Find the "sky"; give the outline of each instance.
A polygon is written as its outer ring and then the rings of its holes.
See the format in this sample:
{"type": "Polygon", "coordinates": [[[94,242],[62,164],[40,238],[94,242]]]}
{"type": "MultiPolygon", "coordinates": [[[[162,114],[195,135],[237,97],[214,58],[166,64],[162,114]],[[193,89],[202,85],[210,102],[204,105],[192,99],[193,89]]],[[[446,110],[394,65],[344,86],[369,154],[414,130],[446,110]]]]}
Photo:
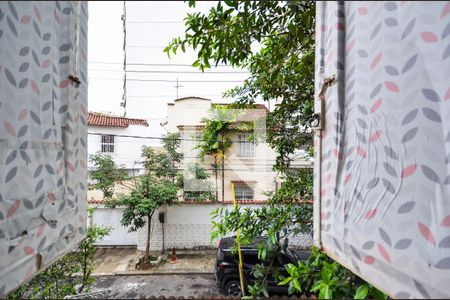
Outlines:
{"type": "MultiPolygon", "coordinates": [[[[135,1],[126,1],[126,44],[127,76],[126,92],[127,96],[126,116],[132,118],[164,118],[167,114],[167,104],[177,98],[176,80],[179,79],[178,97],[195,96],[207,98],[215,102],[231,102],[233,99],[222,99],[222,92],[241,83],[250,75],[245,70],[233,69],[228,66],[219,66],[203,73],[191,66],[197,55],[192,50],[169,57],[163,51],[172,39],[184,35],[184,19],[188,12],[200,11],[205,12],[218,2],[198,2],[195,8],[189,8],[187,2],[179,1],[170,2],[160,1],[149,2],[135,1]]],[[[88,51],[89,87],[89,111],[110,112],[116,115],[124,115],[124,108],[119,104],[122,102],[124,73],[123,64],[125,53],[123,49],[124,39],[123,24],[121,18],[124,12],[123,2],[89,2],[89,44],[88,51]]]]}

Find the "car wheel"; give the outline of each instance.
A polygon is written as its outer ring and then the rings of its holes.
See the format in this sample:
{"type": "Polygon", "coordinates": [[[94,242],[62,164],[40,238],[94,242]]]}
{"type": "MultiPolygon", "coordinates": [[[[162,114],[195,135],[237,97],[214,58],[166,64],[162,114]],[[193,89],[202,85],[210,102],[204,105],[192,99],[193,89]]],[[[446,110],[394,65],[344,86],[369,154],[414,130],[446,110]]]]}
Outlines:
{"type": "Polygon", "coordinates": [[[224,290],[224,291],[226,295],[237,296],[242,296],[242,292],[240,284],[241,283],[237,280],[231,280],[225,285],[224,290]]]}

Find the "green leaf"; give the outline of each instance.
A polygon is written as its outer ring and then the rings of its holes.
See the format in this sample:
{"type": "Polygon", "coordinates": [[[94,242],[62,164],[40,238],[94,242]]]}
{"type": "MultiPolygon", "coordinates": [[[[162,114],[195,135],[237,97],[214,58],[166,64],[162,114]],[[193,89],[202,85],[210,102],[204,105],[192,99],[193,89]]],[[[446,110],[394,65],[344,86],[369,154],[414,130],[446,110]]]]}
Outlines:
{"type": "Polygon", "coordinates": [[[301,287],[297,279],[298,278],[292,278],[292,282],[294,287],[297,291],[301,292],[301,287]]]}
{"type": "Polygon", "coordinates": [[[365,284],[359,286],[355,294],[354,299],[365,299],[367,296],[369,291],[369,287],[365,284]]]}
{"type": "Polygon", "coordinates": [[[277,284],[279,285],[285,285],[291,281],[293,279],[290,277],[285,278],[283,281],[282,281],[277,284]]]}
{"type": "Polygon", "coordinates": [[[371,290],[371,295],[376,299],[380,299],[384,300],[388,298],[387,295],[382,292],[376,288],[374,287],[372,287],[371,290]]]}
{"type": "Polygon", "coordinates": [[[332,291],[329,286],[330,285],[325,285],[321,287],[319,294],[319,298],[322,299],[332,299],[332,291]]]}
{"type": "Polygon", "coordinates": [[[267,288],[267,286],[264,286],[262,289],[262,291],[263,295],[267,298],[269,298],[269,294],[267,288]]]}

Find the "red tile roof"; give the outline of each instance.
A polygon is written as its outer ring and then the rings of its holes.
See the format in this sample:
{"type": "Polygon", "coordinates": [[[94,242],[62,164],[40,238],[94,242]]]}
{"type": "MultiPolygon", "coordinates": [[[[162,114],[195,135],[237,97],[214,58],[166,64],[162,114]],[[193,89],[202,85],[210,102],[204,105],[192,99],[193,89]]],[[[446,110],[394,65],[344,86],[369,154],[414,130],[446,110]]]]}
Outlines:
{"type": "Polygon", "coordinates": [[[258,182],[254,180],[232,180],[230,181],[236,185],[244,185],[255,184],[258,182]]]}
{"type": "Polygon", "coordinates": [[[130,125],[140,125],[148,127],[149,125],[147,121],[143,119],[136,119],[120,117],[108,116],[102,115],[98,113],[93,112],[89,112],[88,115],[88,125],[95,126],[118,127],[127,127],[130,125]]]}

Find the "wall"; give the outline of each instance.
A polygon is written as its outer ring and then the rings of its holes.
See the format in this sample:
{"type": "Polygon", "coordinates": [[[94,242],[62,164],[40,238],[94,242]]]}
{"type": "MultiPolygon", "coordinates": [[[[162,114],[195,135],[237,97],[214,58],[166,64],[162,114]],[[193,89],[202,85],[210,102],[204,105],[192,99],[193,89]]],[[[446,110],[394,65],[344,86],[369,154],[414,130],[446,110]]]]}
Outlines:
{"type": "Polygon", "coordinates": [[[110,209],[102,207],[98,207],[91,218],[92,223],[98,226],[103,226],[112,227],[112,231],[109,235],[104,237],[97,245],[104,246],[137,246],[137,232],[128,232],[128,227],[123,227],[120,223],[122,217],[123,209],[118,208],[114,209],[110,209]]]}
{"type": "MultiPolygon", "coordinates": [[[[211,221],[211,212],[218,208],[232,209],[234,205],[228,204],[183,204],[163,208],[160,210],[165,212],[165,249],[170,249],[175,246],[178,249],[191,249],[209,247],[216,247],[216,243],[210,241],[211,221]]],[[[151,250],[162,251],[162,227],[158,220],[158,212],[156,212],[153,218],[153,226],[151,241],[151,250]]],[[[292,240],[291,246],[310,247],[312,244],[312,237],[307,235],[300,235],[292,240]]],[[[145,249],[147,228],[146,227],[138,231],[138,235],[137,246],[138,250],[144,251],[145,249]]],[[[262,206],[258,204],[247,205],[243,204],[241,208],[248,207],[254,208],[262,206]]]]}
{"type": "Polygon", "coordinates": [[[170,103],[167,105],[168,113],[167,112],[168,119],[168,123],[167,130],[170,132],[178,132],[178,125],[201,125],[201,120],[208,117],[208,113],[211,108],[211,100],[207,99],[199,98],[184,98],[179,100],[175,100],[174,103],[170,103]]]}
{"type": "MultiPolygon", "coordinates": [[[[161,138],[165,131],[160,125],[163,119],[148,119],[149,126],[147,127],[140,125],[130,125],[126,128],[117,127],[91,126],[88,129],[89,133],[97,133],[117,135],[137,136],[142,137],[156,137],[156,139],[147,139],[123,137],[115,137],[114,153],[109,153],[118,165],[124,165],[127,169],[136,168],[142,168],[142,165],[134,165],[134,161],[141,161],[141,151],[143,146],[161,147],[161,138]]],[[[96,153],[101,151],[101,135],[94,135],[88,134],[88,151],[89,155],[96,153]]],[[[92,164],[88,163],[89,168],[92,168],[92,164]]]]}

